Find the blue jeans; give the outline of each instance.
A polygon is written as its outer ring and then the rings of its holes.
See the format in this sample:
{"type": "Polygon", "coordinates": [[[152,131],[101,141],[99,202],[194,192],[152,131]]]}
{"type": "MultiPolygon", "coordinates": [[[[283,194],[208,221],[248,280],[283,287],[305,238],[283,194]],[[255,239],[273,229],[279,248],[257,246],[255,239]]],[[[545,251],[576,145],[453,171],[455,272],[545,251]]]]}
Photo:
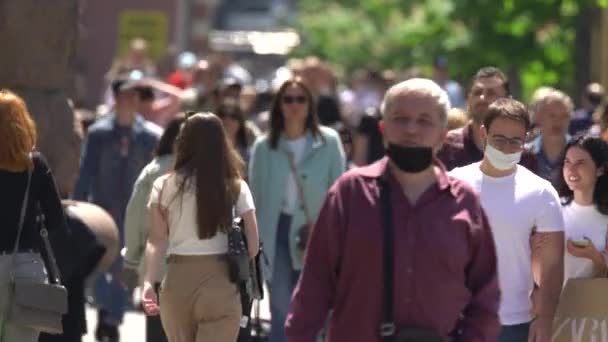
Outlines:
{"type": "Polygon", "coordinates": [[[95,280],[94,289],[94,293],[95,301],[99,309],[103,309],[107,311],[106,322],[114,325],[118,325],[122,323],[127,301],[127,291],[121,284],[117,276],[122,266],[121,258],[119,256],[118,258],[107,272],[98,275],[95,280]]]}
{"type": "Polygon", "coordinates": [[[270,289],[271,330],[269,338],[269,342],[287,342],[284,326],[289,309],[291,300],[291,296],[299,277],[299,272],[293,269],[289,245],[289,240],[290,228],[292,217],[281,213],[279,220],[276,238],[276,243],[272,279],[270,289]]]}
{"type": "Polygon", "coordinates": [[[502,326],[498,342],[527,342],[530,328],[530,323],[524,323],[522,324],[505,326],[505,325],[502,326]]]}

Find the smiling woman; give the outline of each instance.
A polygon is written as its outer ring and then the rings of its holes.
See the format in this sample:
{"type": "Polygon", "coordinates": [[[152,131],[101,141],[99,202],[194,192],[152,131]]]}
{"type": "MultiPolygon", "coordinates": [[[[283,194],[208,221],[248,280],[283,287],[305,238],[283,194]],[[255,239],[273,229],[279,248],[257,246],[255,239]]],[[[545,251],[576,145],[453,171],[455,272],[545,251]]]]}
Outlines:
{"type": "Polygon", "coordinates": [[[565,223],[565,230],[567,241],[567,250],[564,261],[565,267],[564,280],[571,278],[588,278],[608,275],[607,261],[608,257],[607,245],[608,235],[608,144],[599,138],[587,136],[583,136],[574,140],[567,145],[562,168],[562,176],[560,180],[560,192],[564,199],[563,211],[565,223]]]}

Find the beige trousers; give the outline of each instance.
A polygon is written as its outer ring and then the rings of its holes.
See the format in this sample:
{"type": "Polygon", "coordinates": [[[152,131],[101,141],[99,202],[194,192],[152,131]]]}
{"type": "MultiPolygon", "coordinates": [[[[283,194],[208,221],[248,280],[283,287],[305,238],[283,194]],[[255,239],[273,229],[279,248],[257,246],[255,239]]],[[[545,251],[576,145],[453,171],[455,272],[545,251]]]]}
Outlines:
{"type": "Polygon", "coordinates": [[[233,342],[237,339],[241,314],[241,307],[239,293],[236,285],[229,280],[228,266],[223,256],[214,255],[204,256],[191,256],[171,255],[168,259],[167,272],[160,291],[160,307],[162,324],[168,338],[169,342],[233,342]]]}

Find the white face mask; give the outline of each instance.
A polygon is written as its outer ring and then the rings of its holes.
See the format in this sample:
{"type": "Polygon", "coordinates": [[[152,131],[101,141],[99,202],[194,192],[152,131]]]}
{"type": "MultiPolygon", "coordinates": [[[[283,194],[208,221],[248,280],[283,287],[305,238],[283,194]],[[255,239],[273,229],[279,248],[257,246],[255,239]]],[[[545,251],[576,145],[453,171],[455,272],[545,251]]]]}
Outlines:
{"type": "Polygon", "coordinates": [[[490,145],[491,144],[487,143],[486,144],[484,155],[496,170],[504,171],[512,169],[521,159],[522,151],[506,154],[490,145]]]}

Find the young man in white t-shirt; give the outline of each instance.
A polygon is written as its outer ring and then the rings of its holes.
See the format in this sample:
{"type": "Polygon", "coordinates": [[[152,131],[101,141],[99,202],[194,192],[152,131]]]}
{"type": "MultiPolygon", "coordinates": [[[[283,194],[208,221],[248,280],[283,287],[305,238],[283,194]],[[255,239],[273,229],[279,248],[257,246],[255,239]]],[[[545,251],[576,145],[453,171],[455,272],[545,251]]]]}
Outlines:
{"type": "Polygon", "coordinates": [[[530,124],[529,114],[524,104],[511,99],[497,99],[489,108],[481,128],[481,136],[485,145],[483,161],[450,171],[452,176],[469,182],[480,194],[481,202],[489,219],[496,245],[501,302],[499,312],[502,328],[499,342],[550,342],[553,318],[558,301],[563,280],[564,226],[558,193],[550,183],[518,164],[530,124]],[[539,310],[537,317],[532,317],[530,295],[534,286],[530,240],[532,233],[538,234],[545,243],[539,252],[540,271],[539,310]]]}

